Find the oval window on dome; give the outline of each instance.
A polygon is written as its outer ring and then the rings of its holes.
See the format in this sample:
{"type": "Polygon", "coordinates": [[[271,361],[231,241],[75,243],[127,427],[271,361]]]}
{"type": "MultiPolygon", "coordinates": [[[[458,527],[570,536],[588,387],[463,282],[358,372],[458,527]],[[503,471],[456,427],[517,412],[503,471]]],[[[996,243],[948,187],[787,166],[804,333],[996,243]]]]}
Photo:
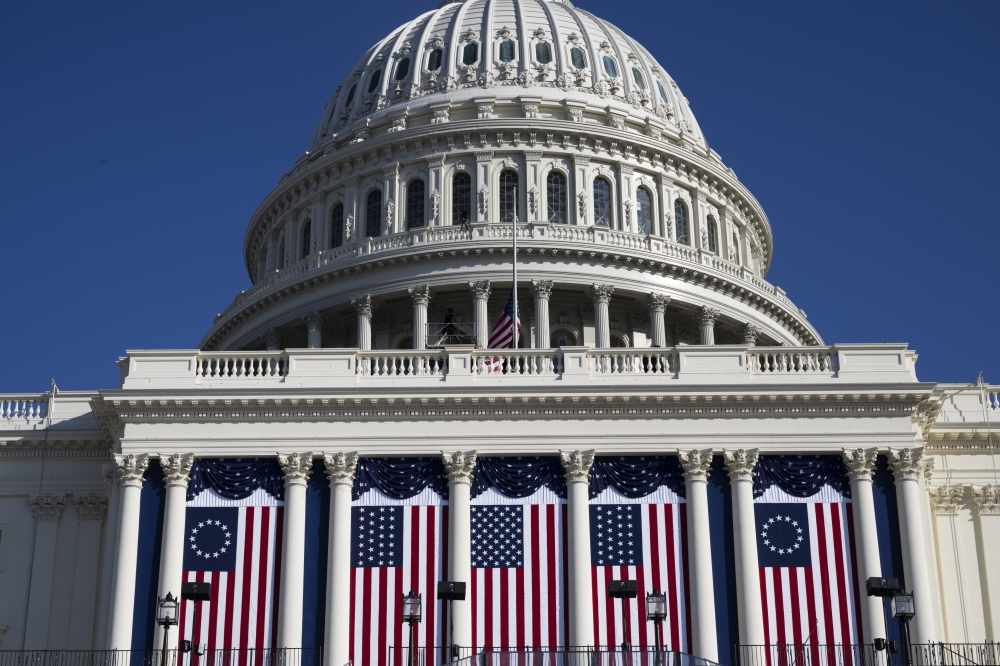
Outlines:
{"type": "Polygon", "coordinates": [[[357,84],[355,83],[350,89],[347,98],[345,102],[345,107],[349,107],[353,100],[355,95],[357,84]]]}
{"type": "Polygon", "coordinates": [[[438,71],[441,67],[443,53],[441,49],[434,49],[430,54],[428,60],[428,71],[438,71]]]}
{"type": "Polygon", "coordinates": [[[552,60],[551,48],[549,44],[545,42],[540,42],[535,45],[536,59],[540,64],[549,64],[552,60]]]}
{"type": "Polygon", "coordinates": [[[368,93],[373,93],[377,89],[380,82],[381,70],[377,70],[371,77],[368,87],[368,93]]]}
{"type": "Polygon", "coordinates": [[[578,69],[582,69],[585,68],[587,63],[585,53],[581,48],[573,47],[570,51],[572,66],[578,69]]]}
{"type": "Polygon", "coordinates": [[[633,78],[636,84],[641,90],[645,90],[646,86],[644,78],[641,72],[637,68],[633,67],[631,70],[633,75],[633,78]]]}
{"type": "Polygon", "coordinates": [[[614,59],[610,56],[605,55],[603,58],[603,63],[605,71],[609,77],[616,78],[619,76],[618,72],[617,65],[614,59]]]}
{"type": "Polygon", "coordinates": [[[478,59],[478,44],[471,43],[464,46],[462,61],[464,65],[472,65],[476,63],[478,59]]]}
{"type": "Polygon", "coordinates": [[[508,63],[514,60],[515,54],[514,42],[508,39],[501,42],[499,46],[499,58],[501,62],[508,63]]]}
{"type": "Polygon", "coordinates": [[[665,88],[660,80],[656,80],[656,84],[661,101],[665,104],[669,104],[669,101],[666,92],[665,88]]]}
{"type": "Polygon", "coordinates": [[[395,77],[397,81],[404,79],[407,75],[409,71],[410,65],[410,58],[405,58],[401,60],[397,66],[396,73],[395,77]]]}

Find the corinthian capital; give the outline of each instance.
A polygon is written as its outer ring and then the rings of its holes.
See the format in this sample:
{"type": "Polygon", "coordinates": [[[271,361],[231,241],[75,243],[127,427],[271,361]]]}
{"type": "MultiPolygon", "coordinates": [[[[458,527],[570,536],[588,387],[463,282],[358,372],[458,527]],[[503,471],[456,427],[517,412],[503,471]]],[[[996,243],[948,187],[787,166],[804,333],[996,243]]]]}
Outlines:
{"type": "Polygon", "coordinates": [[[549,280],[532,280],[531,285],[532,293],[537,298],[550,299],[553,287],[553,281],[549,280]]]}
{"type": "Polygon", "coordinates": [[[344,485],[353,486],[358,460],[358,452],[339,452],[334,454],[328,454],[324,455],[324,460],[327,478],[331,486],[338,485],[344,485]]]}
{"type": "Polygon", "coordinates": [[[729,474],[731,481],[744,481],[751,482],[754,474],[754,469],[759,457],[758,449],[738,449],[736,450],[726,450],[723,454],[725,466],[729,474]]]}
{"type": "Polygon", "coordinates": [[[713,454],[712,449],[692,450],[677,450],[678,458],[683,470],[685,481],[696,481],[707,482],[707,477],[713,458],[713,454]]]}
{"type": "Polygon", "coordinates": [[[308,477],[312,470],[312,462],[313,454],[309,452],[307,453],[297,453],[283,454],[279,453],[277,457],[284,476],[284,482],[285,486],[296,485],[306,485],[308,481],[308,477]]]}
{"type": "Polygon", "coordinates": [[[82,521],[86,520],[93,521],[98,521],[103,520],[107,512],[108,506],[108,499],[107,495],[94,493],[78,493],[74,494],[74,501],[78,517],[82,521]]]}
{"type": "Polygon", "coordinates": [[[59,522],[65,505],[66,497],[65,493],[59,493],[43,492],[45,493],[32,494],[28,496],[32,507],[32,511],[36,522],[59,522]]]}
{"type": "Polygon", "coordinates": [[[585,483],[589,483],[589,472],[595,458],[595,450],[583,451],[577,450],[569,452],[565,451],[560,453],[560,461],[565,471],[565,479],[567,483],[576,482],[585,483]]]}
{"type": "Polygon", "coordinates": [[[957,515],[960,506],[964,497],[964,487],[961,485],[943,485],[929,491],[931,506],[936,514],[949,515],[957,515]]]}
{"type": "Polygon", "coordinates": [[[351,300],[351,304],[355,307],[358,314],[363,315],[371,316],[374,305],[373,304],[371,294],[363,294],[351,300]]]}
{"type": "Polygon", "coordinates": [[[315,330],[321,328],[324,318],[320,311],[318,310],[313,310],[304,316],[303,319],[307,326],[307,330],[315,330]]]}
{"type": "Polygon", "coordinates": [[[992,484],[988,484],[980,487],[972,486],[972,492],[973,498],[980,516],[989,515],[1000,516],[1000,487],[992,484]]]}
{"type": "Polygon", "coordinates": [[[490,281],[486,280],[479,280],[481,281],[470,282],[470,288],[474,298],[488,299],[491,293],[490,281]]]}
{"type": "Polygon", "coordinates": [[[429,285],[425,284],[408,288],[408,292],[415,303],[421,303],[425,305],[428,303],[431,297],[429,285]]]}
{"type": "Polygon", "coordinates": [[[647,305],[652,312],[663,312],[666,308],[672,298],[668,295],[651,292],[647,295],[647,305]]]}
{"type": "Polygon", "coordinates": [[[594,283],[591,288],[593,297],[596,302],[601,302],[605,303],[609,302],[610,298],[613,293],[614,289],[613,285],[599,284],[594,283]]]}
{"type": "Polygon", "coordinates": [[[160,454],[159,459],[160,465],[164,475],[165,486],[169,487],[176,486],[187,487],[190,479],[190,474],[194,460],[194,455],[190,453],[186,454],[180,454],[166,455],[160,454]]]}
{"type": "Polygon", "coordinates": [[[141,488],[145,471],[148,467],[149,461],[149,454],[128,454],[122,455],[120,454],[115,456],[116,474],[121,488],[130,487],[141,488]]]}
{"type": "Polygon", "coordinates": [[[720,315],[719,310],[706,306],[702,306],[698,312],[698,316],[700,324],[713,326],[720,315]]]}
{"type": "Polygon", "coordinates": [[[901,449],[890,449],[888,455],[888,464],[894,475],[896,482],[904,480],[919,480],[920,475],[924,472],[924,467],[922,463],[923,455],[923,448],[905,448],[901,449]]]}
{"type": "Polygon", "coordinates": [[[747,346],[754,346],[760,334],[760,328],[754,324],[749,322],[744,322],[739,328],[739,333],[742,343],[747,346]]]}
{"type": "Polygon", "coordinates": [[[471,451],[465,452],[459,451],[450,453],[442,452],[442,459],[447,479],[449,483],[460,483],[471,484],[476,460],[476,451],[471,451]]]}
{"type": "Polygon", "coordinates": [[[874,472],[875,466],[877,459],[877,448],[864,449],[860,447],[856,449],[844,449],[842,453],[843,461],[847,470],[850,481],[866,480],[870,480],[874,472]]]}

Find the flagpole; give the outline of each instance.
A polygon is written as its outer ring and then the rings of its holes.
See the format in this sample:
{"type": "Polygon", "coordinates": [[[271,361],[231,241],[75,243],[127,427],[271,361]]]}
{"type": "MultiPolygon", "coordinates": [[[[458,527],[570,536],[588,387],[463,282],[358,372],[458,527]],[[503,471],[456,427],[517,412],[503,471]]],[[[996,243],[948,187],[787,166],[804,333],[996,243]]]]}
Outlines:
{"type": "Polygon", "coordinates": [[[516,256],[517,249],[516,242],[518,200],[517,197],[517,188],[515,184],[513,189],[514,207],[514,213],[512,217],[512,231],[513,247],[512,256],[513,278],[512,299],[513,297],[513,339],[512,348],[517,350],[519,343],[518,327],[519,317],[517,298],[517,279],[516,256]]]}

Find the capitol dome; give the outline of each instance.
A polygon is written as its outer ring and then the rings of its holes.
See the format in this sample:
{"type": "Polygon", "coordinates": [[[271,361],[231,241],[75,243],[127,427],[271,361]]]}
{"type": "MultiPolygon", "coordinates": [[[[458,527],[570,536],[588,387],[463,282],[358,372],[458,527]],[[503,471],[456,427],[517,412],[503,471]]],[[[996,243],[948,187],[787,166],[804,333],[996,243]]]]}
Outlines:
{"type": "Polygon", "coordinates": [[[259,350],[312,346],[372,349],[425,348],[443,323],[457,324],[482,348],[512,289],[512,228],[517,227],[518,298],[526,346],[667,347],[686,344],[817,345],[823,342],[799,308],[765,278],[772,256],[772,234],[763,208],[709,146],[676,83],[646,49],[612,25],[562,0],[468,0],[446,3],[401,26],[368,50],[341,82],[326,105],[309,147],[254,213],[245,236],[244,257],[252,286],[235,297],[200,343],[205,350],[259,350]]]}

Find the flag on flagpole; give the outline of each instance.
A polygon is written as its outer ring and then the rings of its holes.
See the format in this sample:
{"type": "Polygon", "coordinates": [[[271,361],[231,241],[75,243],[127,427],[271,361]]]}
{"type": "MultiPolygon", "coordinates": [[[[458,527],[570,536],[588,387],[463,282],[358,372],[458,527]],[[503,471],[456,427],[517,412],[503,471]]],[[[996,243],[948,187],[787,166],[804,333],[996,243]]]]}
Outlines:
{"type": "Polygon", "coordinates": [[[488,348],[508,348],[512,345],[514,334],[514,328],[513,323],[515,320],[519,335],[521,330],[521,324],[519,318],[519,313],[515,316],[514,309],[514,288],[512,288],[510,296],[506,305],[499,319],[490,334],[488,344],[488,348]]]}

